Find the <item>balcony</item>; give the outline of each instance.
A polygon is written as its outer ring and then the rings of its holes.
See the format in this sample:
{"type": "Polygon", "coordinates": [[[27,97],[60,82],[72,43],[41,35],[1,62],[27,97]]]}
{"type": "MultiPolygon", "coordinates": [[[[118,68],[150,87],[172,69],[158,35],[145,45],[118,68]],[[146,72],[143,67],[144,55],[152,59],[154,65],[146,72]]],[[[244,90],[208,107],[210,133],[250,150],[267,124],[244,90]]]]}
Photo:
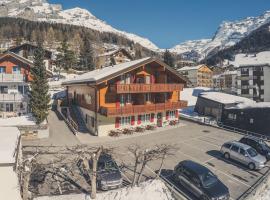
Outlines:
{"type": "Polygon", "coordinates": [[[179,101],[177,102],[159,103],[155,104],[141,105],[133,105],[116,108],[117,107],[106,108],[108,107],[101,107],[100,109],[100,113],[108,117],[121,116],[126,116],[142,114],[147,113],[155,113],[164,111],[169,110],[174,110],[182,108],[187,106],[187,102],[185,101],[179,101]]]}
{"type": "Polygon", "coordinates": [[[183,85],[181,84],[117,84],[116,86],[115,84],[116,91],[118,94],[125,93],[143,93],[160,92],[165,92],[182,91],[183,89],[183,85]]]}
{"type": "Polygon", "coordinates": [[[29,98],[25,95],[19,94],[0,94],[0,102],[20,102],[25,101],[29,98]]]}
{"type": "Polygon", "coordinates": [[[24,75],[22,74],[12,74],[0,73],[0,82],[24,82],[24,75]]]}

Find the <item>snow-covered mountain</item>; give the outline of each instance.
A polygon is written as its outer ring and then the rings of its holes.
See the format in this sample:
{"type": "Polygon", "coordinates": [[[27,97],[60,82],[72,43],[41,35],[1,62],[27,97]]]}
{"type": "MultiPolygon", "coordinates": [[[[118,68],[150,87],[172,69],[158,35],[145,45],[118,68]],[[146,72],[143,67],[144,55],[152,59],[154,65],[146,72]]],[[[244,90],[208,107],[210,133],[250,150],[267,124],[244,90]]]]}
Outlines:
{"type": "Polygon", "coordinates": [[[0,16],[4,16],[24,18],[34,21],[41,21],[61,23],[82,26],[103,32],[109,32],[117,34],[129,39],[137,43],[138,43],[144,47],[153,51],[157,51],[160,49],[153,43],[147,39],[134,34],[118,30],[109,25],[105,22],[97,18],[93,15],[86,9],[76,8],[65,10],[63,10],[61,4],[50,4],[45,0],[0,0],[0,16]]]}
{"type": "Polygon", "coordinates": [[[223,22],[219,27],[217,31],[212,39],[208,39],[189,41],[177,45],[170,50],[178,54],[183,54],[183,53],[187,54],[194,51],[200,55],[200,60],[214,51],[217,51],[234,45],[253,31],[257,29],[266,23],[270,22],[270,11],[266,11],[263,15],[256,17],[249,17],[242,20],[231,22],[223,22]]]}

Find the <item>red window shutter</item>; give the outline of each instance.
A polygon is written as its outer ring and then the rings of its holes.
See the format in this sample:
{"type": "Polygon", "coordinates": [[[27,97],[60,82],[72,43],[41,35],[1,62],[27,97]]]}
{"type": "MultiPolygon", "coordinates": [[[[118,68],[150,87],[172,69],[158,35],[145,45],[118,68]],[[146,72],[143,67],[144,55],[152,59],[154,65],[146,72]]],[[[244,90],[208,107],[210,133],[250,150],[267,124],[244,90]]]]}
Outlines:
{"type": "Polygon", "coordinates": [[[120,126],[120,117],[116,117],[115,120],[115,128],[119,128],[120,126]]]}
{"type": "Polygon", "coordinates": [[[169,112],[167,110],[166,115],[166,120],[170,119],[169,118],[169,112]]]}
{"type": "Polygon", "coordinates": [[[150,122],[154,122],[154,120],[155,114],[153,113],[152,112],[150,122]]]}
{"type": "Polygon", "coordinates": [[[175,112],[175,118],[178,118],[179,116],[179,111],[177,109],[175,112]]]}
{"type": "Polygon", "coordinates": [[[138,119],[137,123],[138,125],[141,124],[141,115],[138,115],[138,119]]]}
{"type": "Polygon", "coordinates": [[[131,125],[135,125],[135,116],[132,116],[131,119],[131,125]]]}

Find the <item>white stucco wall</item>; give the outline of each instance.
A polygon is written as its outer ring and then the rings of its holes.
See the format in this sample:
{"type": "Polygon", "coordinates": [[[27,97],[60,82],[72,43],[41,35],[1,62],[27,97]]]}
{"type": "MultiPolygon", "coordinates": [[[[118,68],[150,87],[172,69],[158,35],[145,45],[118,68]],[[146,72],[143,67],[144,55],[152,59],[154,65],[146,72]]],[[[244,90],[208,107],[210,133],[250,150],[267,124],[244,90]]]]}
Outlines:
{"type": "Polygon", "coordinates": [[[264,101],[266,102],[270,102],[270,67],[264,67],[264,101]]]}

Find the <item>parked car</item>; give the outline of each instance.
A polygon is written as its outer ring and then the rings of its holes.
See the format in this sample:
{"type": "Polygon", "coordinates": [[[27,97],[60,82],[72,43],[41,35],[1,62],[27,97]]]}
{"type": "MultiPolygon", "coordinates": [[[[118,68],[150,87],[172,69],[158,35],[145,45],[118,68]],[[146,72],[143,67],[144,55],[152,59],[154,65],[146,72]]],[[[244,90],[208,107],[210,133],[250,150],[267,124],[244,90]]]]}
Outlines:
{"type": "Polygon", "coordinates": [[[233,142],[228,142],[222,145],[220,152],[223,154],[226,159],[231,159],[239,162],[247,166],[251,170],[257,170],[262,168],[265,167],[266,159],[265,157],[257,153],[257,151],[253,148],[247,145],[236,141],[231,141],[233,142]]]}
{"type": "Polygon", "coordinates": [[[244,144],[246,144],[252,147],[260,154],[266,157],[267,160],[270,160],[270,148],[262,139],[255,137],[249,136],[247,136],[242,138],[238,141],[244,144]]]}
{"type": "Polygon", "coordinates": [[[111,156],[112,155],[106,154],[102,154],[99,159],[98,161],[97,168],[97,188],[103,190],[109,190],[119,188],[122,186],[122,176],[118,166],[111,156]]]}
{"type": "Polygon", "coordinates": [[[176,182],[178,182],[189,191],[194,194],[194,195],[200,199],[207,200],[217,199],[222,200],[228,200],[230,197],[229,191],[227,187],[219,180],[217,176],[212,173],[209,169],[195,162],[188,160],[184,160],[177,165],[174,170],[174,178],[176,182]]]}

